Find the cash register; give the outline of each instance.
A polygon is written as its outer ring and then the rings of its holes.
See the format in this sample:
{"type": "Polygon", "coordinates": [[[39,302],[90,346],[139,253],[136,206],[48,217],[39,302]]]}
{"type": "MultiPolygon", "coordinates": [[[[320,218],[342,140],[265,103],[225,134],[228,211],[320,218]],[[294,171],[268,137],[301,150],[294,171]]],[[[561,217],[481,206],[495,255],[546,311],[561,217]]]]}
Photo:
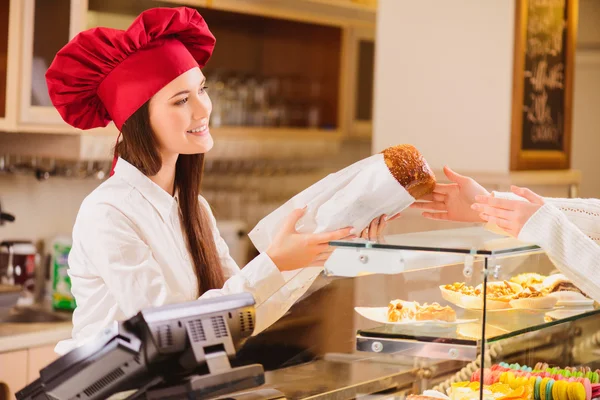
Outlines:
{"type": "Polygon", "coordinates": [[[16,393],[17,399],[37,400],[44,399],[72,399],[85,400],[115,398],[136,399],[201,399],[222,397],[241,399],[279,399],[285,397],[280,392],[270,389],[256,389],[265,382],[263,366],[257,364],[232,366],[236,352],[253,332],[255,321],[254,298],[247,293],[170,305],[144,310],[128,320],[115,323],[100,334],[93,340],[71,351],[42,369],[38,379],[16,393]]]}

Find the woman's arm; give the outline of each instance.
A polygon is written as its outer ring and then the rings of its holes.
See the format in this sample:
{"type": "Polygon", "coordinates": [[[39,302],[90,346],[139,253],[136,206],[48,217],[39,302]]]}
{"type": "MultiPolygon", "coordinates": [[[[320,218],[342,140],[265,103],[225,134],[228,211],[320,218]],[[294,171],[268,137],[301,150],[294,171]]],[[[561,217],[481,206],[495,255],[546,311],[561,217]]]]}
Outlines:
{"type": "Polygon", "coordinates": [[[254,334],[256,335],[280,319],[307,290],[322,271],[322,267],[313,267],[281,272],[266,253],[262,253],[240,270],[236,263],[230,255],[228,247],[218,231],[216,221],[206,200],[200,197],[200,202],[208,212],[212,225],[212,230],[220,260],[227,280],[222,289],[211,290],[203,294],[200,298],[211,298],[229,294],[245,292],[251,293],[255,297],[256,320],[254,334]]]}
{"type": "MultiPolygon", "coordinates": [[[[593,241],[600,243],[600,200],[596,199],[586,199],[576,198],[572,199],[560,198],[544,198],[544,203],[552,205],[562,212],[565,216],[593,241]]],[[[494,197],[524,201],[528,201],[512,192],[493,192],[494,197]]]]}
{"type": "Polygon", "coordinates": [[[596,301],[600,300],[600,247],[570,221],[565,214],[551,204],[547,204],[543,198],[528,189],[514,187],[513,192],[527,201],[522,201],[489,196],[476,196],[477,202],[471,207],[479,212],[482,219],[498,226],[506,232],[522,241],[539,245],[547,254],[559,270],[577,286],[596,301]]]}
{"type": "Polygon", "coordinates": [[[525,242],[534,243],[542,247],[558,269],[574,283],[580,289],[596,301],[600,301],[600,246],[593,241],[570,221],[564,213],[551,204],[545,204],[526,222],[517,239],[525,242]]]}

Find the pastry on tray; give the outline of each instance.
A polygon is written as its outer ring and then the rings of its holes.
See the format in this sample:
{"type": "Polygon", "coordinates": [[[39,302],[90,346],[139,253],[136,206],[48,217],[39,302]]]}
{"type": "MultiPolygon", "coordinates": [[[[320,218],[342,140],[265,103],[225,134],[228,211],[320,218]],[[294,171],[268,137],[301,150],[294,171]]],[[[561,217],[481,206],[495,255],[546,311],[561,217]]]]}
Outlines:
{"type": "Polygon", "coordinates": [[[473,296],[477,296],[481,295],[481,292],[477,291],[476,290],[473,286],[468,286],[466,283],[462,282],[456,282],[452,284],[448,284],[444,286],[444,289],[462,294],[462,295],[473,296]]]}
{"type": "Polygon", "coordinates": [[[530,287],[527,287],[522,291],[512,296],[514,300],[520,299],[533,298],[537,298],[544,297],[546,294],[542,291],[537,289],[533,286],[528,286],[530,287]]]}
{"type": "Polygon", "coordinates": [[[553,293],[568,292],[572,292],[577,293],[585,297],[589,297],[584,293],[562,274],[556,274],[548,277],[542,282],[542,290],[547,294],[553,293]]]}
{"type": "Polygon", "coordinates": [[[389,303],[387,315],[389,322],[412,321],[428,321],[435,320],[439,321],[452,322],[456,321],[456,313],[450,306],[442,306],[437,303],[428,304],[428,303],[421,304],[417,302],[411,302],[400,300],[394,300],[389,303]]]}
{"type": "MultiPolygon", "coordinates": [[[[499,301],[508,302],[514,298],[512,297],[521,292],[520,288],[517,284],[506,281],[502,281],[500,282],[488,282],[487,287],[487,298],[492,300],[499,301]]],[[[483,291],[482,285],[478,285],[477,287],[468,286],[463,282],[457,282],[446,286],[445,284],[444,289],[456,292],[468,296],[482,297],[483,291]]]]}
{"type": "Polygon", "coordinates": [[[510,282],[516,283],[520,285],[524,288],[530,287],[530,286],[542,284],[547,277],[543,275],[536,273],[522,273],[511,277],[510,282]]]}
{"type": "Polygon", "coordinates": [[[539,285],[537,286],[530,286],[513,296],[513,298],[510,302],[511,307],[521,309],[551,309],[557,304],[558,299],[554,297],[548,296],[541,289],[539,285]]]}

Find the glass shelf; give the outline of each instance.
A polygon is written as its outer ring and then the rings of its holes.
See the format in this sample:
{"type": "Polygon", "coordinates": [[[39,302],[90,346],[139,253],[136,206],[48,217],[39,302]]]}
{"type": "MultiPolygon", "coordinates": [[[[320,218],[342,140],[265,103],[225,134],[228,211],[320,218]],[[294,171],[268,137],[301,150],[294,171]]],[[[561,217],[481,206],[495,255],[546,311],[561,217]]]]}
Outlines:
{"type": "MultiPolygon", "coordinates": [[[[493,311],[488,309],[486,328],[486,341],[490,343],[517,336],[523,334],[543,330],[547,328],[599,315],[600,307],[594,305],[586,308],[578,308],[558,307],[548,310],[534,310],[510,309],[493,311]]],[[[443,330],[437,327],[435,331],[428,327],[408,329],[393,325],[384,325],[374,328],[357,331],[360,338],[375,339],[409,340],[417,342],[469,346],[479,346],[481,342],[481,310],[461,310],[462,315],[457,312],[457,318],[478,320],[443,330]]]]}
{"type": "Polygon", "coordinates": [[[340,247],[420,251],[437,252],[483,256],[502,256],[536,252],[541,250],[538,246],[524,243],[512,238],[493,233],[482,227],[466,228],[420,232],[385,236],[382,240],[376,242],[359,239],[344,241],[334,241],[329,244],[340,247]]]}

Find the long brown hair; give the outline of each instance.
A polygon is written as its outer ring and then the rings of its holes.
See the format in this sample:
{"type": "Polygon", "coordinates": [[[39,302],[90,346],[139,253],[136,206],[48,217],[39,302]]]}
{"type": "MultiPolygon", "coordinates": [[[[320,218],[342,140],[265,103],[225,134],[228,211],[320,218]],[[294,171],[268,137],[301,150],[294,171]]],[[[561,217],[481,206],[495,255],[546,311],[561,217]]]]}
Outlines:
{"type": "MultiPolygon", "coordinates": [[[[181,219],[184,229],[188,247],[194,267],[198,285],[199,295],[211,289],[221,289],[225,281],[222,268],[216,247],[207,210],[200,205],[198,198],[200,190],[204,164],[204,154],[196,154],[188,155],[180,154],[176,163],[175,189],[178,193],[181,219]]],[[[149,102],[145,102],[124,124],[122,128],[123,139],[116,146],[117,154],[134,166],[147,176],[153,176],[157,174],[163,165],[159,149],[158,141],[151,127],[149,115],[149,102]]]]}

